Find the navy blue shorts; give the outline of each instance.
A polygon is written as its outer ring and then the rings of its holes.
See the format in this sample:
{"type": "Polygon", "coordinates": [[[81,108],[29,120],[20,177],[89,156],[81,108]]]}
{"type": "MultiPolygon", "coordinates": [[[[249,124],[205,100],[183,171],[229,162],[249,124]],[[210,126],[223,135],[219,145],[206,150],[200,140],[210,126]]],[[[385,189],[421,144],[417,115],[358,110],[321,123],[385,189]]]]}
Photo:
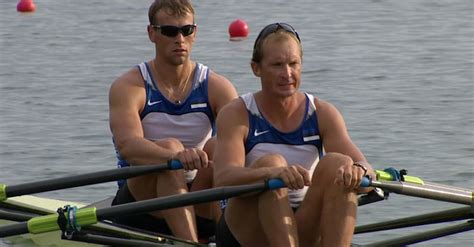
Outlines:
{"type": "Polygon", "coordinates": [[[225,218],[225,210],[222,210],[222,214],[219,221],[217,225],[216,234],[216,246],[219,247],[219,246],[226,247],[239,247],[241,246],[239,242],[236,239],[228,227],[225,218]]]}

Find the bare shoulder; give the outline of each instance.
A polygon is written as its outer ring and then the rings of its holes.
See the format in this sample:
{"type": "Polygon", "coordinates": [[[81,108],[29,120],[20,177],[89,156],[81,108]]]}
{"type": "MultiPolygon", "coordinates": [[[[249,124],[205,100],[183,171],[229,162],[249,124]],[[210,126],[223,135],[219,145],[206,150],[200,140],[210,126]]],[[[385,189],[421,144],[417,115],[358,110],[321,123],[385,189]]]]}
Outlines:
{"type": "Polygon", "coordinates": [[[345,130],[345,122],[342,115],[336,107],[331,103],[327,101],[315,98],[315,103],[319,126],[322,134],[326,136],[331,133],[336,133],[336,130],[345,130]]]}
{"type": "Polygon", "coordinates": [[[314,100],[315,105],[317,110],[318,117],[323,118],[329,118],[336,117],[341,114],[340,113],[338,109],[331,103],[329,102],[315,97],[314,100]]]}
{"type": "Polygon", "coordinates": [[[248,119],[247,112],[245,104],[241,98],[236,98],[229,103],[225,105],[219,113],[216,120],[217,124],[218,133],[231,131],[236,131],[237,129],[248,128],[248,119]]]}
{"type": "Polygon", "coordinates": [[[214,71],[210,69],[209,70],[209,83],[230,83],[230,82],[227,78],[222,75],[217,73],[214,71]]]}
{"type": "Polygon", "coordinates": [[[231,82],[225,77],[210,70],[209,74],[208,83],[208,87],[209,99],[215,114],[217,114],[227,104],[237,97],[237,92],[235,88],[231,82]]]}
{"type": "Polygon", "coordinates": [[[233,85],[230,81],[230,80],[223,76],[211,70],[210,69],[208,81],[210,90],[211,89],[215,89],[214,91],[217,93],[221,92],[221,90],[229,91],[234,92],[236,93],[235,89],[233,85]]]}
{"type": "Polygon", "coordinates": [[[111,90],[115,89],[126,88],[140,87],[144,87],[143,80],[143,79],[140,72],[139,72],[138,68],[134,67],[118,77],[118,78],[114,80],[111,86],[111,90]]]}
{"type": "Polygon", "coordinates": [[[236,98],[224,106],[218,116],[217,121],[220,122],[237,122],[241,121],[245,119],[246,113],[246,109],[245,104],[241,98],[236,98]]]}
{"type": "Polygon", "coordinates": [[[109,105],[112,107],[116,106],[125,107],[131,107],[139,109],[144,105],[146,99],[143,79],[140,72],[138,68],[134,67],[117,78],[112,84],[109,91],[109,105]]]}

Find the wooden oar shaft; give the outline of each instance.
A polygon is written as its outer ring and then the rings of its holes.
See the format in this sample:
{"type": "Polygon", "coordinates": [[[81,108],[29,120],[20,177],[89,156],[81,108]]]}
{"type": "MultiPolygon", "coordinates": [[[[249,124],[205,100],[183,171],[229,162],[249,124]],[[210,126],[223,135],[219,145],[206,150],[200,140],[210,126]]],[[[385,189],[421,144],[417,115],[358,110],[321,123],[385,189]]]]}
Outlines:
{"type": "Polygon", "coordinates": [[[72,176],[40,181],[16,185],[8,186],[5,187],[5,192],[6,198],[11,197],[42,192],[76,187],[100,183],[114,181],[159,171],[169,169],[177,169],[172,167],[171,162],[167,164],[135,166],[133,166],[117,169],[118,168],[96,172],[95,172],[72,176]]]}

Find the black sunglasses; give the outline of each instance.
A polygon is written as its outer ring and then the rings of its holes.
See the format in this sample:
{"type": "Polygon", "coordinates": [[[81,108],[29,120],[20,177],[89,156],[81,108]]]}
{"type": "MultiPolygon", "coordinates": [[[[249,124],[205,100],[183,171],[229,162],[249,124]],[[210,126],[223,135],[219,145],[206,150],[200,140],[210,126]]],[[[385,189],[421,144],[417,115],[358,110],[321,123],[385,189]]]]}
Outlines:
{"type": "Polygon", "coordinates": [[[183,36],[188,36],[194,33],[195,29],[198,26],[195,24],[188,24],[190,25],[185,25],[180,27],[176,26],[166,25],[161,26],[159,25],[152,25],[150,26],[156,30],[160,29],[162,34],[169,37],[173,37],[177,36],[179,32],[181,32],[183,36]]]}
{"type": "Polygon", "coordinates": [[[295,29],[289,24],[285,23],[272,23],[263,28],[262,30],[257,37],[257,38],[254,45],[254,49],[255,49],[258,43],[261,40],[265,38],[272,33],[276,32],[277,30],[282,29],[295,35],[298,41],[301,43],[300,37],[299,36],[295,29]]]}

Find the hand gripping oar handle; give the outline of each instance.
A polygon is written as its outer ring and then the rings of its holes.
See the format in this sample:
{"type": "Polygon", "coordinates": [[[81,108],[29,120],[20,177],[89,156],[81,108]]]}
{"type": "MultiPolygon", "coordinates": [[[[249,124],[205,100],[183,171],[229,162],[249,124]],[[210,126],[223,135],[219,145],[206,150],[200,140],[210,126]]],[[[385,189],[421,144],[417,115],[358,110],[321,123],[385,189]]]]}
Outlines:
{"type": "Polygon", "coordinates": [[[0,183],[0,201],[4,200],[10,197],[36,193],[82,186],[113,181],[142,175],[163,170],[173,170],[182,169],[183,167],[179,160],[170,160],[165,164],[151,165],[131,166],[118,169],[117,168],[113,169],[65,177],[40,181],[9,186],[0,183]]]}
{"type": "MultiPolygon", "coordinates": [[[[278,189],[286,186],[281,179],[271,179],[261,183],[250,184],[235,186],[230,186],[220,187],[164,197],[118,205],[100,209],[94,207],[78,209],[76,217],[78,225],[82,227],[96,223],[98,220],[112,218],[118,215],[130,215],[140,213],[173,208],[195,204],[212,201],[220,200],[259,191],[278,189]]],[[[32,218],[27,222],[23,222],[0,227],[0,238],[21,234],[30,233],[39,233],[60,230],[57,222],[58,214],[51,214],[32,218]]]]}

